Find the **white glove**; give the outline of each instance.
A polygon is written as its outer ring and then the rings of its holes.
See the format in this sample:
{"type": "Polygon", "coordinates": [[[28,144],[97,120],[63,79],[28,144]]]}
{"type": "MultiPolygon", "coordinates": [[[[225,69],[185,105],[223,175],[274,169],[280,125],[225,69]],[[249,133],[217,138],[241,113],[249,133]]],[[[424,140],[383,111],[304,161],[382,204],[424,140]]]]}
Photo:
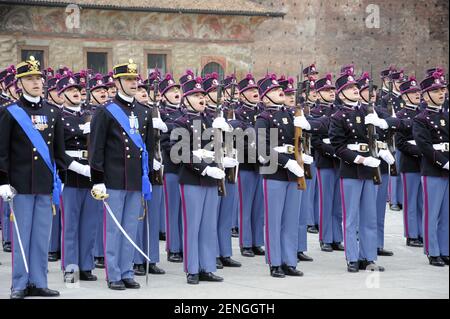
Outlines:
{"type": "Polygon", "coordinates": [[[202,173],[203,176],[207,175],[215,179],[219,179],[218,180],[226,178],[225,177],[225,172],[222,170],[216,167],[207,166],[203,172],[202,173]]]}
{"type": "Polygon", "coordinates": [[[71,161],[73,162],[69,165],[68,169],[73,171],[79,174],[90,178],[91,177],[90,170],[90,166],[88,165],[83,165],[76,161],[71,161]]]}
{"type": "Polygon", "coordinates": [[[302,153],[302,157],[304,164],[310,165],[314,162],[314,158],[312,156],[302,153]]]}
{"type": "Polygon", "coordinates": [[[375,168],[379,166],[381,163],[381,161],[380,160],[373,157],[366,157],[363,162],[363,165],[369,167],[375,168]]]}
{"type": "Polygon", "coordinates": [[[380,158],[382,158],[387,164],[392,165],[395,163],[395,159],[392,154],[391,154],[389,150],[380,150],[378,153],[380,158]]]}
{"type": "Polygon", "coordinates": [[[10,201],[15,195],[15,193],[13,189],[10,184],[0,185],[0,197],[2,197],[4,201],[10,201]]]}
{"type": "Polygon", "coordinates": [[[163,166],[161,162],[160,162],[155,159],[153,161],[153,170],[158,171],[160,170],[162,166],[163,166]]]}
{"type": "Polygon", "coordinates": [[[233,130],[231,126],[226,122],[225,118],[221,117],[218,117],[213,121],[212,126],[215,129],[219,129],[225,132],[230,132],[233,130]]]}
{"type": "Polygon", "coordinates": [[[371,124],[384,130],[388,129],[389,127],[387,123],[384,119],[380,119],[377,114],[372,113],[370,114],[368,114],[365,118],[365,124],[371,124]]]}
{"type": "Polygon", "coordinates": [[[223,160],[223,166],[226,168],[231,168],[235,167],[239,165],[239,163],[236,159],[228,157],[224,157],[223,160]]]}
{"type": "Polygon", "coordinates": [[[164,133],[168,132],[168,128],[166,124],[163,122],[161,118],[153,118],[152,120],[153,124],[153,128],[156,129],[160,130],[164,133]]]}
{"type": "Polygon", "coordinates": [[[105,184],[101,183],[102,184],[97,184],[93,185],[92,189],[92,193],[93,191],[94,193],[103,195],[107,194],[107,192],[105,184]]]}
{"type": "Polygon", "coordinates": [[[83,131],[83,134],[90,134],[90,122],[85,123],[82,127],[83,131]]]}
{"type": "Polygon", "coordinates": [[[305,116],[296,116],[298,117],[294,117],[294,125],[295,127],[299,127],[305,130],[311,130],[311,126],[309,122],[308,121],[305,116]]]}
{"type": "Polygon", "coordinates": [[[444,166],[443,168],[447,170],[449,170],[449,162],[447,162],[444,166]]]}
{"type": "Polygon", "coordinates": [[[300,166],[295,160],[288,160],[288,161],[284,167],[293,173],[298,177],[303,177],[304,175],[304,171],[300,166]]]}

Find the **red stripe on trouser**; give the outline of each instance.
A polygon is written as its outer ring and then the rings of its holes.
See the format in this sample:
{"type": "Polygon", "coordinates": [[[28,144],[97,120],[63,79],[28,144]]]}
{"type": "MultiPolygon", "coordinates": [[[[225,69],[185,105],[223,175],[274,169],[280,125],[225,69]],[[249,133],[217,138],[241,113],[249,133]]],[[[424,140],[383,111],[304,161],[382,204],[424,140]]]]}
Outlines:
{"type": "Polygon", "coordinates": [[[107,251],[106,228],[106,220],[107,222],[106,215],[106,209],[103,205],[103,241],[104,257],[104,261],[106,277],[106,280],[108,280],[108,271],[107,260],[107,256],[106,249],[107,251]]]}
{"type": "Polygon", "coordinates": [[[185,272],[188,273],[188,253],[187,228],[187,214],[185,200],[185,194],[184,185],[180,184],[181,192],[182,209],[183,213],[183,223],[184,227],[183,236],[184,241],[183,245],[184,249],[184,256],[183,254],[184,266],[185,272]]]}
{"type": "Polygon", "coordinates": [[[403,201],[404,217],[405,233],[405,237],[409,238],[409,232],[408,213],[408,204],[407,187],[406,174],[404,173],[402,173],[403,185],[403,201]]]}
{"type": "Polygon", "coordinates": [[[61,239],[62,237],[61,243],[62,247],[61,248],[61,266],[62,270],[65,270],[64,263],[65,265],[65,215],[64,204],[62,198],[60,198],[61,203],[60,207],[61,213],[61,224],[62,230],[61,239]]]}
{"type": "Polygon", "coordinates": [[[323,239],[323,194],[323,187],[322,180],[320,170],[321,169],[317,168],[317,174],[319,186],[319,213],[320,219],[319,224],[319,238],[321,242],[323,239]]]}
{"type": "Polygon", "coordinates": [[[266,246],[268,261],[269,265],[271,265],[271,261],[270,244],[270,240],[269,233],[270,235],[269,228],[269,220],[268,201],[268,194],[267,183],[267,179],[264,179],[264,185],[263,183],[264,193],[264,204],[266,220],[265,225],[265,229],[266,235],[265,233],[266,238],[267,248],[266,246]]]}
{"type": "MultiPolygon", "coordinates": [[[[343,182],[343,178],[340,178],[340,184],[341,200],[341,204],[343,213],[343,217],[344,235],[344,247],[346,247],[346,214],[345,195],[343,182]]],[[[345,253],[347,259],[347,252],[345,248],[345,253]]]]}
{"type": "Polygon", "coordinates": [[[164,176],[163,184],[164,190],[165,205],[166,231],[166,251],[169,252],[170,250],[170,231],[169,212],[169,203],[167,187],[166,176],[164,176]]]}
{"type": "Polygon", "coordinates": [[[243,229],[244,231],[243,222],[243,200],[242,191],[241,178],[239,174],[238,176],[238,180],[239,200],[239,239],[241,249],[243,246],[243,229]]]}
{"type": "Polygon", "coordinates": [[[427,183],[427,178],[425,175],[423,178],[424,198],[424,206],[425,216],[424,225],[425,247],[425,251],[428,256],[429,253],[429,226],[428,228],[429,220],[429,212],[427,183]]]}

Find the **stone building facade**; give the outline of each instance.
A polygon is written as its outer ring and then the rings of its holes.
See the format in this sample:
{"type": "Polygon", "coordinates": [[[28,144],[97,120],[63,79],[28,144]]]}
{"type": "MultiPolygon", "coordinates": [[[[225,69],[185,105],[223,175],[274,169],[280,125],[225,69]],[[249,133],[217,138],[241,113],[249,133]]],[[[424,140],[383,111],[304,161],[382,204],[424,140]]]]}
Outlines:
{"type": "Polygon", "coordinates": [[[219,69],[222,73],[231,73],[235,68],[240,77],[250,70],[260,77],[267,71],[296,75],[301,63],[316,62],[320,70],[337,72],[340,65],[355,62],[358,71],[369,68],[371,62],[375,71],[392,63],[399,65],[421,77],[421,72],[428,66],[440,65],[448,68],[448,0],[413,1],[407,0],[220,0],[140,0],[125,2],[121,0],[26,0],[8,1],[0,0],[0,68],[16,63],[28,53],[39,52],[45,66],[57,67],[65,65],[77,70],[93,65],[110,69],[115,64],[133,58],[144,71],[156,66],[172,72],[178,77],[187,67],[200,72],[219,69]],[[368,28],[367,18],[372,13],[370,5],[374,5],[379,12],[380,28],[368,28]],[[79,20],[71,20],[77,12],[66,6],[72,3],[79,5],[79,20]],[[72,28],[74,22],[78,22],[80,28],[72,28]]]}

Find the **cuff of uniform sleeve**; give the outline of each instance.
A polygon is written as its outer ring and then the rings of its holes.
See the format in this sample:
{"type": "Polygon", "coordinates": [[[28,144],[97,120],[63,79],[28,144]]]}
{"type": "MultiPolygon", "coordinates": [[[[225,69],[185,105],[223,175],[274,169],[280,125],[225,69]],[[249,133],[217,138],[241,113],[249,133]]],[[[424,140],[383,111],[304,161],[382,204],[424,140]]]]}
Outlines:
{"type": "Polygon", "coordinates": [[[104,182],[104,172],[96,170],[91,168],[91,181],[95,184],[103,184],[104,182]]]}

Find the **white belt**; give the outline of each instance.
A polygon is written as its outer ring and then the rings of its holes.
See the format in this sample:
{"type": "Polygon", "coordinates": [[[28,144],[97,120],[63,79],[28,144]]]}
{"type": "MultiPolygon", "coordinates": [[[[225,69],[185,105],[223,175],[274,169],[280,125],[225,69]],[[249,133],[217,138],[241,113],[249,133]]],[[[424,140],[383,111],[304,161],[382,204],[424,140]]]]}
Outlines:
{"type": "Polygon", "coordinates": [[[213,159],[215,158],[215,154],[214,151],[210,151],[202,149],[197,150],[193,151],[192,150],[193,155],[198,158],[201,159],[205,159],[210,158],[208,159],[213,159]]]}
{"type": "Polygon", "coordinates": [[[379,141],[377,141],[377,148],[380,150],[387,150],[388,148],[388,147],[387,143],[379,141]]]}
{"type": "Polygon", "coordinates": [[[67,151],[64,152],[72,158],[83,159],[87,160],[88,158],[88,152],[89,151],[85,150],[69,151],[71,150],[67,151]]]}
{"type": "Polygon", "coordinates": [[[369,152],[369,145],[365,143],[359,143],[355,144],[349,144],[348,143],[347,148],[353,151],[356,151],[364,153],[369,152]]]}
{"type": "Polygon", "coordinates": [[[331,143],[330,139],[328,138],[326,138],[322,140],[323,142],[324,143],[330,145],[331,143]]]}
{"type": "Polygon", "coordinates": [[[408,143],[412,145],[417,145],[415,140],[409,140],[408,143]]]}
{"type": "Polygon", "coordinates": [[[295,147],[292,145],[286,144],[282,146],[278,146],[273,149],[278,153],[283,154],[294,154],[295,152],[295,147]]]}
{"type": "Polygon", "coordinates": [[[447,142],[443,143],[437,144],[433,144],[433,148],[438,151],[447,152],[449,151],[449,143],[447,142]]]}

